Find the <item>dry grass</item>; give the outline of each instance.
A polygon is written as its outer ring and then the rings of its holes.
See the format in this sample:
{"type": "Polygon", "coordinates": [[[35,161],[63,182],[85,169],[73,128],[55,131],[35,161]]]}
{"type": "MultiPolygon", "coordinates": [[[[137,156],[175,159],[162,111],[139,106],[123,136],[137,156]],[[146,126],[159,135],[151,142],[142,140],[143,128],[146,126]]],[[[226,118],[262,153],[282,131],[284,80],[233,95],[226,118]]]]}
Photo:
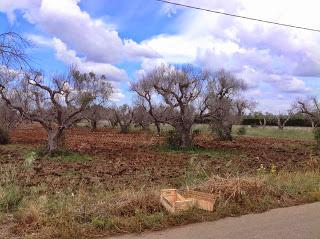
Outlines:
{"type": "Polygon", "coordinates": [[[214,212],[199,211],[195,209],[175,215],[168,214],[161,206],[159,202],[159,189],[149,189],[137,191],[129,190],[115,192],[105,191],[99,188],[89,191],[81,187],[77,192],[62,192],[54,194],[44,194],[34,189],[32,193],[21,190],[25,193],[14,214],[15,225],[12,229],[13,233],[28,238],[91,238],[97,236],[104,236],[121,233],[140,232],[147,230],[156,230],[172,226],[217,219],[222,217],[240,215],[252,212],[261,212],[275,207],[286,206],[315,201],[320,199],[320,172],[290,173],[281,172],[277,174],[269,174],[252,177],[235,177],[223,178],[215,176],[193,187],[195,189],[220,195],[214,212]]]}
{"type": "Polygon", "coordinates": [[[224,178],[217,176],[213,176],[208,180],[196,186],[195,190],[211,193],[219,196],[219,198],[223,198],[226,201],[232,200],[239,201],[244,197],[248,197],[255,198],[260,196],[264,193],[266,193],[266,188],[265,179],[256,177],[236,177],[224,178]]]}
{"type": "Polygon", "coordinates": [[[98,185],[94,188],[79,184],[78,188],[59,190],[49,190],[50,185],[40,185],[36,187],[31,187],[17,180],[17,175],[23,173],[27,176],[24,180],[28,180],[28,165],[21,162],[20,166],[0,168],[0,213],[2,218],[13,214],[13,224],[10,232],[23,238],[38,239],[59,238],[63,239],[74,238],[91,238],[122,233],[139,232],[150,230],[158,230],[163,228],[195,222],[207,221],[229,216],[243,215],[247,213],[258,212],[281,206],[288,206],[320,200],[320,172],[316,170],[304,172],[290,172],[282,171],[278,172],[266,170],[258,172],[256,176],[234,177],[227,177],[211,176],[206,173],[203,167],[198,166],[193,159],[190,164],[188,178],[192,188],[202,191],[217,194],[219,197],[215,206],[215,212],[207,212],[194,209],[175,215],[169,215],[159,203],[159,194],[160,188],[150,188],[118,190],[109,191],[98,185]]]}
{"type": "Polygon", "coordinates": [[[158,200],[159,196],[155,191],[143,191],[139,192],[127,191],[115,193],[104,191],[89,192],[82,189],[75,193],[63,193],[52,195],[42,195],[38,197],[33,196],[29,198],[27,197],[15,214],[17,225],[14,229],[15,234],[26,235],[32,232],[39,232],[35,238],[86,238],[90,236],[103,234],[108,235],[117,233],[132,232],[137,232],[149,229],[153,229],[154,225],[161,224],[159,220],[162,220],[163,212],[158,200]]]}

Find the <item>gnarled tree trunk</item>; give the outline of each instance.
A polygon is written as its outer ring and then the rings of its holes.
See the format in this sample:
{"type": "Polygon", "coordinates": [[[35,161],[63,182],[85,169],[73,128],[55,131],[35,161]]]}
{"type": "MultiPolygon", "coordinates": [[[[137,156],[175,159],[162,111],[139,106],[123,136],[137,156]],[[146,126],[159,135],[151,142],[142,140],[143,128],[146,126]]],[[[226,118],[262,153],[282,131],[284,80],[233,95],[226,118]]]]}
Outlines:
{"type": "Polygon", "coordinates": [[[150,131],[150,125],[145,123],[140,123],[140,125],[143,131],[147,132],[150,131]]]}
{"type": "Polygon", "coordinates": [[[97,120],[91,120],[91,129],[92,131],[96,131],[97,129],[97,124],[98,124],[97,120]]]}
{"type": "Polygon", "coordinates": [[[129,131],[130,125],[124,124],[120,124],[121,133],[128,133],[129,131]]]}
{"type": "Polygon", "coordinates": [[[192,124],[191,126],[187,125],[188,126],[182,126],[182,128],[180,124],[176,125],[174,125],[175,130],[177,131],[180,137],[180,147],[183,148],[188,148],[192,146],[193,144],[193,142],[191,134],[191,130],[192,124]]]}
{"type": "Polygon", "coordinates": [[[289,120],[290,118],[285,119],[281,119],[280,116],[277,120],[278,129],[281,130],[283,130],[286,124],[289,120]]]}
{"type": "Polygon", "coordinates": [[[56,152],[57,152],[58,149],[63,137],[63,130],[61,129],[51,129],[47,130],[48,137],[47,142],[47,146],[46,153],[50,154],[50,155],[56,152]]]}
{"type": "Polygon", "coordinates": [[[228,141],[226,140],[231,141],[232,139],[232,124],[226,121],[220,122],[222,121],[214,121],[211,126],[212,128],[213,133],[215,133],[219,140],[228,141]]]}
{"type": "Polygon", "coordinates": [[[161,132],[160,123],[156,121],[155,124],[157,130],[157,134],[159,137],[161,132]]]}
{"type": "Polygon", "coordinates": [[[260,119],[259,123],[261,127],[262,126],[264,129],[266,127],[267,123],[266,118],[263,118],[263,123],[260,119]]]}
{"type": "Polygon", "coordinates": [[[189,131],[185,131],[181,132],[181,148],[187,148],[192,146],[192,139],[191,135],[190,130],[189,131]]]}

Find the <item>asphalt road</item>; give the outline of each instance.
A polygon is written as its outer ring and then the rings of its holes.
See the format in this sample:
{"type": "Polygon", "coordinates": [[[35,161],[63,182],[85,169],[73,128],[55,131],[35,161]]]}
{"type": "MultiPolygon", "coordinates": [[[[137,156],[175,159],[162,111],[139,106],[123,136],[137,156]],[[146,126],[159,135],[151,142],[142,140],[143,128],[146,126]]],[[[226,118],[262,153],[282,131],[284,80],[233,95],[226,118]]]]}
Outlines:
{"type": "Polygon", "coordinates": [[[111,237],[115,239],[200,239],[276,239],[320,239],[320,203],[314,203],[298,206],[271,210],[261,214],[251,214],[239,217],[223,219],[213,222],[202,223],[173,228],[166,230],[157,232],[145,233],[138,235],[126,235],[118,237],[111,237]]]}

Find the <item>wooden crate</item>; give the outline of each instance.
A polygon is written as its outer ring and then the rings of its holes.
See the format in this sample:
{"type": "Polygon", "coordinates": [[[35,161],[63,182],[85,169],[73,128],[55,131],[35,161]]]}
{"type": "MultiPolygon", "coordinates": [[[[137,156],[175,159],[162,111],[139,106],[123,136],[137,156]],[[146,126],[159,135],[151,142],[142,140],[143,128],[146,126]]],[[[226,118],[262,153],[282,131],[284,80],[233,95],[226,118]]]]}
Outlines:
{"type": "Polygon", "coordinates": [[[216,196],[212,194],[206,193],[201,192],[197,191],[190,190],[188,189],[186,197],[194,200],[194,206],[200,209],[209,211],[213,211],[216,200],[216,196]]]}
{"type": "Polygon", "coordinates": [[[182,211],[187,210],[193,207],[194,203],[194,200],[190,198],[188,199],[185,198],[178,193],[176,189],[163,189],[162,191],[161,189],[160,200],[161,204],[166,208],[166,210],[170,212],[170,213],[174,213],[182,211]]]}

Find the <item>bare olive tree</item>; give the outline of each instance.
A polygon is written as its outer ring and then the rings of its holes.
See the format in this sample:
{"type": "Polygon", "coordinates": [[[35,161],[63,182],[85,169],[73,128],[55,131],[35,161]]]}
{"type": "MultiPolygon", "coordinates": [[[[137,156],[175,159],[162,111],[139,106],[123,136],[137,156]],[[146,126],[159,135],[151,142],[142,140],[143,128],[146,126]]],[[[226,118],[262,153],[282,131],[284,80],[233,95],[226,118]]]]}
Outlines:
{"type": "MultiPolygon", "coordinates": [[[[29,64],[30,60],[26,52],[27,49],[30,45],[30,43],[17,33],[13,32],[6,32],[0,34],[0,85],[4,86],[8,81],[12,79],[12,75],[16,73],[26,66],[30,68],[29,64]]],[[[17,113],[8,107],[6,103],[0,98],[0,127],[2,130],[7,132],[13,128],[19,123],[21,119],[17,113]]]]}
{"type": "Polygon", "coordinates": [[[195,120],[196,114],[195,104],[201,93],[206,76],[205,72],[189,65],[179,68],[175,68],[172,66],[164,66],[156,68],[148,74],[147,78],[152,82],[155,92],[160,96],[161,96],[165,111],[163,113],[165,117],[164,121],[173,126],[181,138],[181,143],[180,147],[184,148],[192,146],[192,139],[191,130],[195,120]]]}
{"type": "Polygon", "coordinates": [[[264,118],[259,120],[259,125],[264,129],[267,125],[267,117],[264,115],[262,115],[263,117],[264,118]]]}
{"type": "Polygon", "coordinates": [[[18,33],[12,32],[6,32],[0,34],[0,66],[12,69],[19,69],[25,66],[29,66],[30,59],[26,53],[26,49],[30,46],[30,43],[20,35],[18,33]]]}
{"type": "Polygon", "coordinates": [[[86,119],[90,121],[91,125],[92,131],[96,131],[97,130],[97,126],[99,121],[104,119],[106,115],[106,111],[105,107],[108,102],[113,91],[111,84],[109,83],[104,75],[99,76],[92,72],[84,76],[89,79],[92,83],[92,88],[95,88],[94,94],[94,99],[89,105],[84,113],[86,119]]]}
{"type": "Polygon", "coordinates": [[[237,113],[237,116],[242,118],[245,115],[246,111],[253,112],[257,105],[257,102],[256,102],[252,100],[246,99],[243,97],[239,97],[239,98],[235,100],[235,105],[237,113]]]}
{"type": "Polygon", "coordinates": [[[133,111],[133,120],[136,126],[140,126],[144,131],[149,131],[150,129],[150,125],[153,121],[152,117],[150,115],[145,109],[142,105],[138,104],[139,105],[134,106],[133,111]]]}
{"type": "Polygon", "coordinates": [[[304,115],[305,116],[303,117],[309,121],[311,126],[313,129],[318,127],[319,123],[319,121],[317,121],[312,117],[308,115],[304,115]]]}
{"type": "Polygon", "coordinates": [[[114,108],[113,111],[115,117],[117,121],[117,123],[120,127],[121,131],[121,133],[128,133],[133,122],[134,112],[132,108],[129,105],[125,104],[124,105],[114,108]]]}
{"type": "Polygon", "coordinates": [[[161,129],[160,127],[161,123],[164,123],[163,113],[165,113],[160,110],[163,109],[159,107],[159,104],[157,104],[155,99],[156,95],[156,90],[154,89],[153,78],[152,74],[148,74],[139,79],[139,81],[131,85],[131,90],[137,93],[138,97],[136,104],[141,106],[147,112],[148,112],[152,119],[154,124],[155,124],[157,130],[157,134],[160,135],[161,129]]]}
{"type": "Polygon", "coordinates": [[[290,119],[292,115],[290,112],[287,114],[279,114],[276,116],[277,120],[277,125],[279,130],[283,130],[287,123],[290,119]]]}
{"type": "Polygon", "coordinates": [[[242,116],[245,109],[249,107],[250,104],[241,97],[241,92],[247,89],[246,84],[240,79],[236,77],[232,74],[224,70],[221,70],[215,73],[209,73],[210,77],[209,82],[208,80],[207,90],[204,95],[202,105],[200,108],[200,117],[207,119],[210,122],[213,133],[221,140],[232,140],[232,136],[231,133],[232,129],[232,125],[240,122],[242,116]]]}
{"type": "Polygon", "coordinates": [[[38,72],[26,73],[16,75],[13,80],[8,81],[6,85],[0,84],[0,96],[10,109],[14,110],[24,119],[40,123],[47,132],[47,153],[51,154],[58,150],[59,144],[65,130],[83,118],[82,114],[95,99],[99,84],[93,81],[93,79],[73,68],[67,75],[56,76],[51,79],[45,79],[43,75],[38,72]]]}
{"type": "Polygon", "coordinates": [[[297,113],[303,114],[304,115],[310,120],[312,125],[315,126],[315,125],[319,125],[320,121],[320,104],[317,98],[315,97],[311,97],[303,100],[298,100],[294,103],[293,108],[292,110],[297,113]]]}
{"type": "Polygon", "coordinates": [[[104,116],[103,118],[109,122],[112,128],[116,128],[118,125],[117,117],[116,116],[115,111],[116,107],[114,106],[115,107],[110,107],[106,108],[104,112],[104,116]]]}
{"type": "Polygon", "coordinates": [[[12,129],[16,127],[21,121],[21,118],[17,112],[9,108],[6,103],[1,100],[0,101],[0,129],[6,132],[8,132],[12,129]]]}

